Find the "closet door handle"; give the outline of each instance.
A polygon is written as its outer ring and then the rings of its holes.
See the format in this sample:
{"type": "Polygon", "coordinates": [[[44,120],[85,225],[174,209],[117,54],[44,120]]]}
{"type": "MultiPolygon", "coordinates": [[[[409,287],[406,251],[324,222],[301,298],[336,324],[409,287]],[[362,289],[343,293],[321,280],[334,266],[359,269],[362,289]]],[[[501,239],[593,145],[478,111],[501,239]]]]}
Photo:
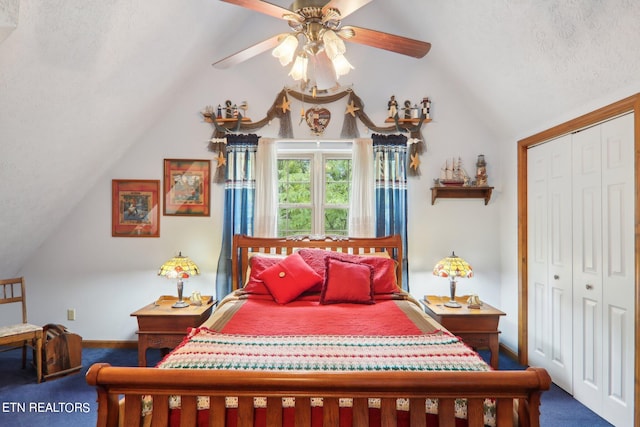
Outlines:
{"type": "Polygon", "coordinates": [[[586,284],[586,286],[585,286],[587,290],[593,290],[594,286],[591,284],[586,284]]]}
{"type": "Polygon", "coordinates": [[[553,276],[554,280],[559,280],[559,274],[558,276],[557,274],[553,276]]]}

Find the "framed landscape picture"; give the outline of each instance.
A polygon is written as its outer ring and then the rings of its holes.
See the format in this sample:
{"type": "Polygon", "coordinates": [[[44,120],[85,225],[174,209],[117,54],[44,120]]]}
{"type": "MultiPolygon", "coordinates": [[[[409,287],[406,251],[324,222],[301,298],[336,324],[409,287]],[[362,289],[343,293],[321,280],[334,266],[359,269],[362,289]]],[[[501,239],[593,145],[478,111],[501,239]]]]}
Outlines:
{"type": "Polygon", "coordinates": [[[164,215],[203,216],[210,216],[210,160],[174,159],[164,159],[164,198],[163,211],[164,215]]]}
{"type": "Polygon", "coordinates": [[[112,182],[112,237],[159,237],[159,223],[160,219],[159,202],[160,180],[114,180],[112,182]]]}

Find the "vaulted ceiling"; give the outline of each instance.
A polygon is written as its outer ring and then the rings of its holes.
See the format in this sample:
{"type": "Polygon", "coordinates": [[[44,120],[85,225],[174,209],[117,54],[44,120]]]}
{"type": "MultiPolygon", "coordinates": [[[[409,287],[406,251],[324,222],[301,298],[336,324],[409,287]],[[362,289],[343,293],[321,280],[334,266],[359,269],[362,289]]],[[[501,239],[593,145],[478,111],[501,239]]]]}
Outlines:
{"type": "MultiPolygon", "coordinates": [[[[288,28],[283,21],[216,0],[0,0],[0,41],[0,248],[0,276],[14,274],[31,254],[94,185],[96,181],[170,106],[170,99],[192,78],[222,71],[212,71],[210,63],[288,28]],[[18,5],[18,22],[11,21],[18,5]]],[[[376,66],[392,59],[403,72],[419,73],[424,62],[448,75],[463,96],[486,121],[499,140],[508,143],[566,119],[572,114],[602,99],[616,100],[640,91],[640,30],[640,2],[633,0],[375,0],[348,17],[348,23],[431,42],[433,47],[426,58],[418,60],[349,43],[349,58],[356,67],[348,76],[356,85],[388,81],[387,68],[376,66]]],[[[254,80],[256,69],[285,73],[269,54],[263,54],[232,70],[254,80]]],[[[290,2],[279,0],[272,2],[287,8],[290,2]]],[[[402,81],[402,72],[391,78],[402,81]]]]}

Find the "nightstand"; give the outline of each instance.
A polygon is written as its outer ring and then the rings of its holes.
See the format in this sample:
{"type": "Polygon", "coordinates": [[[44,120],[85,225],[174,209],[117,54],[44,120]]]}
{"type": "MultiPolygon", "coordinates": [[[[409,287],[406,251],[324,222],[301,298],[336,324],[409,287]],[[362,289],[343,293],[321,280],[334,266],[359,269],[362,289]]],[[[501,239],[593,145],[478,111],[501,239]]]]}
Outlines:
{"type": "Polygon", "coordinates": [[[146,366],[146,352],[148,348],[165,349],[172,349],[182,342],[186,335],[188,328],[200,326],[211,314],[213,306],[217,304],[217,300],[213,300],[211,296],[202,296],[203,304],[199,306],[193,304],[183,308],[173,308],[172,305],[177,301],[177,297],[171,296],[161,296],[158,300],[132,313],[131,316],[137,317],[138,325],[138,366],[146,366]]]}
{"type": "Polygon", "coordinates": [[[466,344],[475,349],[482,348],[488,348],[491,353],[490,364],[494,369],[498,369],[499,335],[498,325],[500,316],[506,315],[505,313],[483,302],[480,308],[468,308],[466,302],[469,296],[460,296],[455,299],[463,306],[459,308],[450,308],[443,305],[450,299],[450,297],[427,295],[421,301],[426,313],[432,317],[453,334],[460,337],[466,344]]]}

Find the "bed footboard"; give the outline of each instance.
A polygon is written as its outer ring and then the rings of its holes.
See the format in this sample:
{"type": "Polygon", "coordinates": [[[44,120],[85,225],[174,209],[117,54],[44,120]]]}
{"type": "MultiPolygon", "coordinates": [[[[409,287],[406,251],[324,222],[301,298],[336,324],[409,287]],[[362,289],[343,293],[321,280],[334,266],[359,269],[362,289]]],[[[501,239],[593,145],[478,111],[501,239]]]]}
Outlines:
{"type": "Polygon", "coordinates": [[[237,426],[253,426],[254,412],[253,397],[267,397],[267,426],[282,426],[282,397],[295,397],[295,426],[311,426],[310,398],[323,397],[323,425],[328,426],[338,425],[338,399],[347,397],[353,399],[353,425],[369,425],[367,407],[369,398],[380,398],[381,426],[396,426],[396,398],[409,399],[409,417],[411,426],[425,426],[425,398],[438,399],[439,427],[455,426],[455,399],[466,398],[468,426],[484,426],[483,407],[485,398],[496,399],[496,426],[539,426],[540,393],[549,389],[551,380],[545,369],[529,368],[523,371],[457,372],[348,372],[328,373],[294,372],[217,371],[123,367],[113,367],[105,363],[98,363],[91,366],[86,376],[87,383],[96,387],[98,396],[98,427],[114,427],[118,425],[119,399],[124,394],[124,426],[135,426],[140,424],[142,396],[151,395],[153,399],[153,413],[152,426],[169,426],[169,396],[181,396],[180,426],[196,426],[197,396],[209,396],[208,425],[224,427],[225,423],[225,397],[238,397],[237,426]]]}

